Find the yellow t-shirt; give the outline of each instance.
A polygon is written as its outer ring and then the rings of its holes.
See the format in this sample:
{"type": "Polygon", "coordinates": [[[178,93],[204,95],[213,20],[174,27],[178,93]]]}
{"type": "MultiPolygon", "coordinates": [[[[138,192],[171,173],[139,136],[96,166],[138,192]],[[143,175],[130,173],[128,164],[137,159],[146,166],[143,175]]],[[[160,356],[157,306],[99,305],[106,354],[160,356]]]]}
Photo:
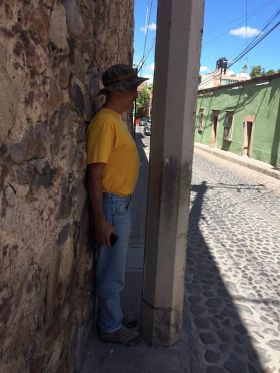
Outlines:
{"type": "Polygon", "coordinates": [[[97,113],[89,125],[87,136],[87,164],[98,163],[105,163],[102,179],[103,187],[104,192],[108,192],[123,196],[126,196],[133,193],[137,181],[139,170],[139,155],[135,143],[119,113],[106,108],[102,108],[97,113]]]}

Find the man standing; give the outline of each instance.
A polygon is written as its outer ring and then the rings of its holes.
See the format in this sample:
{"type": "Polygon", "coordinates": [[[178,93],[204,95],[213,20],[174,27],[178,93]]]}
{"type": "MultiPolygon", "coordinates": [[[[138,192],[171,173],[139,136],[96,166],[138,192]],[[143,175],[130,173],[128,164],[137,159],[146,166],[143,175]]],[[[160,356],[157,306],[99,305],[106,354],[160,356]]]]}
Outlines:
{"type": "Polygon", "coordinates": [[[102,80],[104,87],[100,92],[106,96],[105,104],[97,113],[88,127],[87,150],[87,159],[90,203],[92,208],[96,239],[99,245],[96,280],[98,303],[98,320],[99,336],[102,341],[120,343],[126,345],[133,343],[139,336],[138,330],[128,327],[135,326],[124,322],[120,298],[120,293],[123,289],[124,283],[127,248],[129,241],[131,226],[131,211],[130,200],[137,181],[139,168],[139,158],[135,143],[122,119],[121,115],[133,107],[133,103],[137,96],[137,86],[147,79],[138,76],[136,71],[127,65],[120,64],[112,66],[103,73],[102,80]]]}

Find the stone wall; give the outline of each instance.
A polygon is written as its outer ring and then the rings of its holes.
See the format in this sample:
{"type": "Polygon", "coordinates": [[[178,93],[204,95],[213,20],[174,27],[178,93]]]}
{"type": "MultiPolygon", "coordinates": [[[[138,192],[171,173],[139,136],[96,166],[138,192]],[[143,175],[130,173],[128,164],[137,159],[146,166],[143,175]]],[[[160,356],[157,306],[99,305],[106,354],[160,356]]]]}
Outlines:
{"type": "Polygon", "coordinates": [[[1,234],[0,269],[0,373],[78,372],[86,336],[90,330],[93,313],[93,251],[88,239],[88,208],[85,184],[85,151],[86,129],[93,112],[92,97],[96,94],[101,71],[114,63],[132,63],[133,0],[0,0],[0,191],[1,234]]]}

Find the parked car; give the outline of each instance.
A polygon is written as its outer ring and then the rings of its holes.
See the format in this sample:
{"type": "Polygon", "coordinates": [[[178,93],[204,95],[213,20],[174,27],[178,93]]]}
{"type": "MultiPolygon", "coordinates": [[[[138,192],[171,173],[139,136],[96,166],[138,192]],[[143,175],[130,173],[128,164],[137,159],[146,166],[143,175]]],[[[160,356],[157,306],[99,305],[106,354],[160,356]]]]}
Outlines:
{"type": "Polygon", "coordinates": [[[140,123],[139,124],[140,126],[144,126],[148,123],[146,118],[144,117],[140,119],[140,123]]]}
{"type": "Polygon", "coordinates": [[[151,124],[149,123],[147,123],[144,128],[144,135],[146,136],[150,136],[151,134],[151,124]]]}

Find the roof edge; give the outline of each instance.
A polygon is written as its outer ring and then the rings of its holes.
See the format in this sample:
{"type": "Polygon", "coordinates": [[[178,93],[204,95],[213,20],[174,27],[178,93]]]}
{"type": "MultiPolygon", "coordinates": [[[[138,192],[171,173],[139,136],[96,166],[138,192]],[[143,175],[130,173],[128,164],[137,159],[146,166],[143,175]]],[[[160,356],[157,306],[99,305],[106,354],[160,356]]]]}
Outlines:
{"type": "Polygon", "coordinates": [[[214,87],[202,89],[198,90],[198,93],[210,92],[216,90],[222,89],[235,87],[238,86],[242,86],[250,84],[257,82],[263,82],[270,81],[277,78],[280,78],[280,73],[278,73],[274,74],[265,76],[258,77],[251,79],[230,84],[218,86],[219,87],[214,87]]]}

